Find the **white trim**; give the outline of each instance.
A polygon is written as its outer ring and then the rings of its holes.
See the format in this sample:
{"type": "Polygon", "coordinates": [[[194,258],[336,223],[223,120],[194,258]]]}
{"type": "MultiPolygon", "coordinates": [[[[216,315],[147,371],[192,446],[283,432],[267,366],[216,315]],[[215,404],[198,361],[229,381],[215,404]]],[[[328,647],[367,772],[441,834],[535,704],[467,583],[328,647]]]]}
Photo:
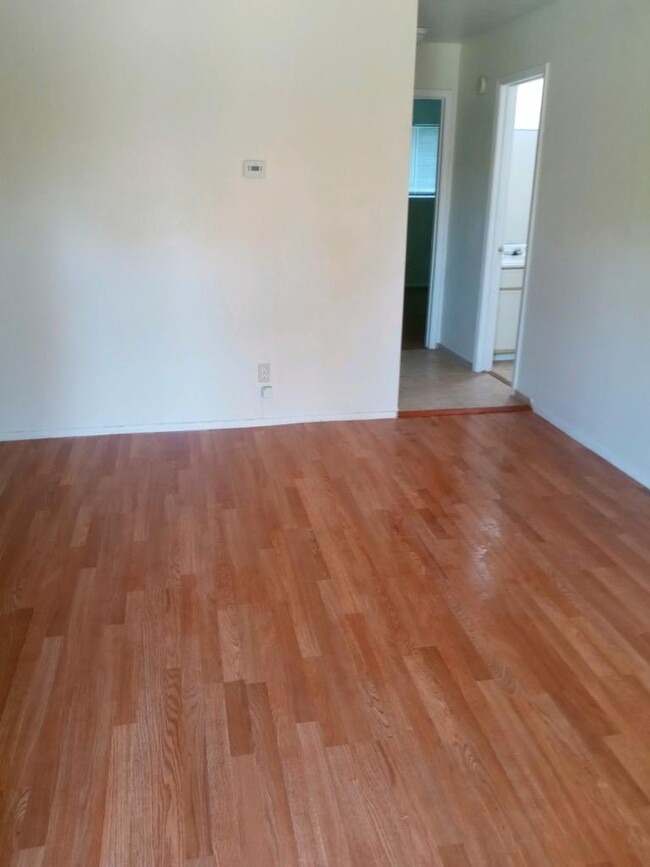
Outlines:
{"type": "Polygon", "coordinates": [[[264,418],[225,419],[194,422],[177,422],[69,428],[65,429],[0,431],[0,441],[10,441],[40,439],[96,436],[143,433],[155,433],[267,427],[283,425],[326,422],[395,419],[399,416],[396,410],[358,413],[328,413],[308,415],[264,418]]]}
{"type": "MultiPolygon", "coordinates": [[[[506,133],[511,115],[514,124],[514,113],[516,106],[516,93],[512,86],[543,77],[545,82],[538,140],[535,174],[531,204],[531,217],[529,226],[527,263],[525,268],[519,326],[520,333],[527,299],[527,291],[530,257],[532,253],[539,186],[539,171],[542,148],[550,66],[546,65],[499,79],[497,83],[497,99],[492,154],[492,170],[488,203],[488,217],[485,235],[477,325],[473,361],[473,368],[475,372],[489,371],[492,367],[498,310],[498,294],[501,266],[501,255],[499,248],[505,218],[504,207],[510,160],[512,139],[506,133]]],[[[515,359],[513,390],[517,383],[517,359],[515,359]]],[[[521,344],[517,354],[521,355],[521,344]]]]}
{"type": "Polygon", "coordinates": [[[436,207],[430,278],[425,346],[430,349],[434,349],[440,344],[445,283],[446,266],[452,191],[453,163],[456,129],[456,94],[454,90],[418,89],[414,91],[414,99],[431,99],[440,100],[442,104],[441,135],[436,192],[436,207]]]}

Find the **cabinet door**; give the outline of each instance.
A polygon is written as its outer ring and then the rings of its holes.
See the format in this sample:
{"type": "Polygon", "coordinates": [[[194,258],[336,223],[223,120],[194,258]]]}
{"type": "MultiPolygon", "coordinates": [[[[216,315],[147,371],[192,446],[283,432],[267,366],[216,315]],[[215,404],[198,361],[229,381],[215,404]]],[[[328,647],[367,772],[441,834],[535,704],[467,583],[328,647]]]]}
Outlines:
{"type": "Polygon", "coordinates": [[[500,287],[503,289],[519,289],[523,288],[524,276],[524,269],[515,268],[511,269],[502,269],[501,274],[501,280],[500,287]]]}
{"type": "Polygon", "coordinates": [[[495,348],[495,352],[515,352],[517,344],[519,318],[522,296],[522,289],[502,289],[499,293],[499,302],[495,348]]]}

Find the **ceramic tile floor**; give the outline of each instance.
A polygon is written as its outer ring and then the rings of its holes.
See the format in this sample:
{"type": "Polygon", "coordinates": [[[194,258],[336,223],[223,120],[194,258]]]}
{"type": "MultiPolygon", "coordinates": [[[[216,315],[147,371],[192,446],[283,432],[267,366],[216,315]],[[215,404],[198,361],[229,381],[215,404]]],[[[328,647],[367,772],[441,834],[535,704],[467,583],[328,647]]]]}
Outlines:
{"type": "Polygon", "coordinates": [[[488,373],[474,373],[468,365],[444,349],[431,350],[410,350],[402,352],[399,407],[401,411],[479,408],[520,404],[521,400],[512,396],[510,388],[488,373]]]}

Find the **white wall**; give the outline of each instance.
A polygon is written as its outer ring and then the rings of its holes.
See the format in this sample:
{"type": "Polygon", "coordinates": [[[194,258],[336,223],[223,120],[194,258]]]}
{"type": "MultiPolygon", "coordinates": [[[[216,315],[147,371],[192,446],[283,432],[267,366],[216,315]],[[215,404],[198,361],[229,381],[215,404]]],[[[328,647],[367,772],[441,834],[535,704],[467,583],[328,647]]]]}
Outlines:
{"type": "Polygon", "coordinates": [[[276,397],[267,411],[275,417],[330,417],[393,413],[397,402],[416,15],[416,0],[394,5],[393,0],[249,0],[245,3],[202,0],[115,0],[110,4],[38,1],[3,5],[0,14],[0,150],[3,154],[0,238],[0,435],[145,427],[217,426],[261,417],[256,362],[271,362],[276,397]],[[268,159],[268,180],[248,182],[240,174],[244,158],[268,159]]]}
{"type": "Polygon", "coordinates": [[[519,244],[527,241],[535,173],[538,132],[533,130],[514,130],[510,160],[507,193],[505,205],[505,218],[503,243],[508,244],[519,244]]]}
{"type": "Polygon", "coordinates": [[[489,185],[496,79],[551,62],[546,130],[543,146],[535,244],[530,261],[530,286],[520,351],[518,388],[532,398],[536,410],[647,485],[650,481],[650,120],[646,90],[650,75],[650,4],[645,0],[564,0],[467,42],[463,47],[453,211],[444,321],[443,343],[467,358],[472,356],[489,185]],[[481,73],[491,78],[489,95],[475,96],[475,80],[481,73]]]}
{"type": "Polygon", "coordinates": [[[461,47],[459,43],[446,43],[424,42],[417,46],[415,74],[415,89],[422,89],[457,90],[459,84],[461,47]]]}

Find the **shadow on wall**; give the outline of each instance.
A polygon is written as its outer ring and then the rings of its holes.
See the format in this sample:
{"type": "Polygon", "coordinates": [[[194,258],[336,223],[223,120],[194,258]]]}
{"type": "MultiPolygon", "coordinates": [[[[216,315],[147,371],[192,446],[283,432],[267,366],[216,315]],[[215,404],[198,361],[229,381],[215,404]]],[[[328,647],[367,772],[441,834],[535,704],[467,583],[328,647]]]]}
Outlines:
{"type": "Polygon", "coordinates": [[[402,336],[402,349],[416,349],[424,347],[426,340],[428,306],[429,300],[429,284],[431,267],[433,234],[435,218],[436,201],[435,197],[409,197],[409,212],[403,319],[402,336]]]}
{"type": "Polygon", "coordinates": [[[405,286],[410,287],[421,287],[429,285],[431,265],[433,235],[436,207],[436,197],[409,197],[405,286]]]}

